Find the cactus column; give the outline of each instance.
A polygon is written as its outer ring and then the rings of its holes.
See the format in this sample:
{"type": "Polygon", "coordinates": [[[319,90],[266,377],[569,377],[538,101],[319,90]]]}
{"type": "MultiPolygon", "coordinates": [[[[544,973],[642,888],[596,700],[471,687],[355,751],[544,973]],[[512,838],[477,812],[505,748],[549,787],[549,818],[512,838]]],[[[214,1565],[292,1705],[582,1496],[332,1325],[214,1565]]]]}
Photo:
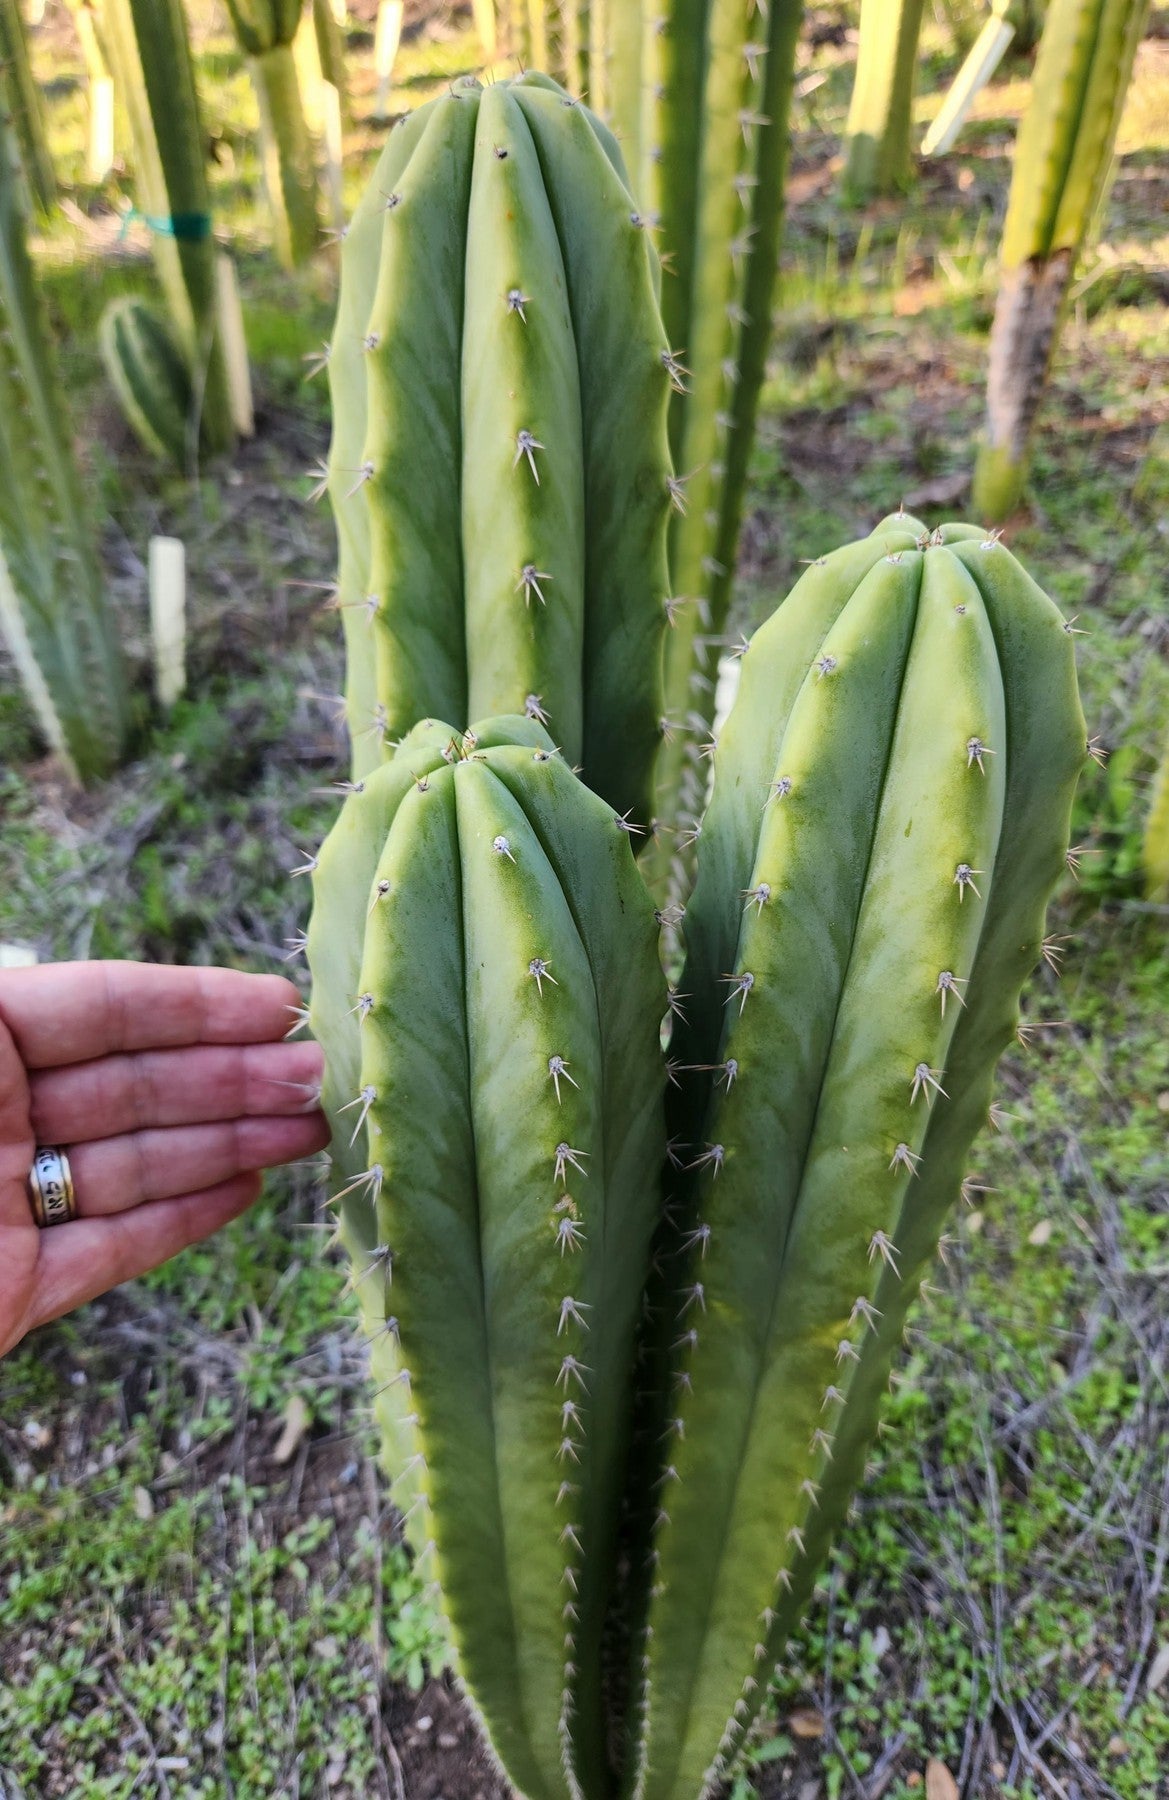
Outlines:
{"type": "Polygon", "coordinates": [[[661,719],[661,649],[666,617],[666,531],[671,485],[665,428],[672,368],[656,302],[653,254],[610,135],[547,77],[533,76],[487,88],[463,81],[394,131],[344,242],[338,316],[328,356],[335,419],[328,482],[341,540],[340,595],[349,648],[348,713],[358,775],[423,717],[445,717],[460,725],[504,709],[546,721],[555,741],[616,810],[646,822],[661,719]]]}
{"type": "Polygon", "coordinates": [[[842,185],[845,198],[854,202],[889,194],[908,186],[912,171],[911,152],[912,113],[924,0],[862,0],[857,64],[845,135],[842,185]]]}
{"type": "Polygon", "coordinates": [[[746,652],[741,689],[720,743],[694,895],[687,914],[686,1017],[671,1048],[680,1063],[671,1108],[676,1175],[658,1253],[646,1366],[659,1388],[644,1431],[655,1590],[637,1669],[644,1719],[635,1791],[647,1800],[688,1800],[722,1778],[765,1694],[768,1679],[860,1475],[908,1304],[931,1263],[974,1136],[986,1114],[995,1062],[1014,1034],[1020,986],[1040,956],[1046,901],[1064,865],[1071,798],[1086,753],[1070,637],[1064,620],[997,541],[962,525],[931,533],[902,515],[812,568],[746,652]]]}
{"type": "MultiPolygon", "coordinates": [[[[724,631],[733,578],[745,483],[768,347],[782,223],[793,69],[802,8],[795,0],[777,0],[764,11],[748,0],[673,0],[662,27],[647,38],[648,79],[653,97],[646,130],[666,276],[661,299],[668,337],[685,367],[671,413],[671,443],[681,477],[671,541],[672,625],[667,644],[666,701],[672,732],[659,761],[657,807],[662,817],[693,827],[701,810],[706,770],[699,753],[714,710],[715,644],[724,631]]],[[[665,885],[669,845],[650,853],[656,887],[665,885]]]]}
{"type": "Polygon", "coordinates": [[[84,781],[105,775],[116,765],[125,747],[129,727],[126,680],[115,624],[106,606],[95,545],[86,525],[85,510],[27,247],[11,127],[0,108],[0,464],[6,472],[0,486],[0,623],[48,740],[84,781]]]}
{"type": "Polygon", "coordinates": [[[337,1133],[344,1227],[375,1355],[393,1497],[408,1518],[424,1571],[437,1577],[459,1672],[513,1781],[530,1800],[610,1793],[601,1636],[615,1581],[635,1328],[655,1220],[664,1133],[659,1026],[665,1003],[654,916],[619,820],[575,779],[540,728],[522,719],[489,722],[466,736],[426,724],[348,800],[319,860],[309,951],[314,974],[313,1024],[328,1053],[327,1100],[337,1133]]]}
{"type": "Polygon", "coordinates": [[[7,95],[7,107],[20,144],[23,169],[35,206],[46,216],[56,202],[56,182],[47,137],[42,95],[33,73],[21,0],[0,0],[0,95],[7,95]]]}
{"type": "Polygon", "coordinates": [[[988,372],[986,437],[976,460],[973,503],[989,521],[1003,521],[1020,501],[1026,480],[1032,432],[1067,303],[1075,267],[1107,180],[1124,101],[1147,12],[1147,0],[1052,0],[1040,44],[1028,110],[1020,127],[1000,257],[1000,285],[992,331],[988,372]]]}
{"type": "Polygon", "coordinates": [[[101,0],[101,29],[116,84],[128,109],[133,137],[136,183],[141,209],[151,226],[154,257],[173,324],[190,365],[201,439],[211,452],[231,449],[235,436],[230,390],[219,326],[219,291],[206,165],[206,149],[182,0],[101,0]]]}
{"type": "Polygon", "coordinates": [[[260,109],[262,148],[266,188],[273,216],[275,246],[280,259],[289,267],[304,263],[320,241],[317,176],[312,144],[305,117],[292,47],[300,23],[304,0],[226,0],[239,44],[245,53],[260,109]]]}

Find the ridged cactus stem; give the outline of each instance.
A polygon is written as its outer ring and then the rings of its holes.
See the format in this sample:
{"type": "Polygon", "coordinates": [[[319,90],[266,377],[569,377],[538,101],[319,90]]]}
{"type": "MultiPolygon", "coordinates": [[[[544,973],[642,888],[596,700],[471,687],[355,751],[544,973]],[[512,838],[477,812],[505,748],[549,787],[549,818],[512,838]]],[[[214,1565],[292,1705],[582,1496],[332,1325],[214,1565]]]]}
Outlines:
{"type": "Polygon", "coordinates": [[[567,758],[583,762],[588,783],[644,827],[660,730],[670,468],[665,440],[671,366],[657,307],[652,251],[609,133],[547,77],[532,76],[486,89],[462,82],[394,133],[345,241],[337,327],[328,354],[335,423],[328,482],[342,545],[339,597],[350,645],[348,708],[358,774],[424,716],[446,716],[460,724],[507,709],[545,720],[567,758]]]}
{"type": "Polygon", "coordinates": [[[426,726],[347,803],[335,836],[321,852],[309,948],[314,970],[314,1021],[329,1055],[329,1096],[339,1137],[365,1144],[366,1159],[341,1203],[361,1216],[347,1226],[371,1332],[390,1346],[396,1397],[388,1447],[395,1501],[430,1533],[419,1553],[438,1582],[460,1672],[513,1782],[532,1800],[609,1791],[601,1639],[612,1591],[631,1398],[631,1351],[657,1205],[657,1172],[664,1142],[658,1026],[665,1003],[653,913],[619,820],[576,781],[541,730],[522,720],[492,722],[425,754],[426,726]],[[336,1083],[357,1061],[357,1082],[342,1101],[336,1083]]]}
{"type": "Polygon", "coordinates": [[[260,141],[266,193],[272,213],[274,246],[280,261],[288,267],[298,267],[312,255],[320,240],[319,193],[313,148],[304,113],[296,64],[291,46],[281,44],[251,59],[248,65],[260,110],[260,141]]]}
{"type": "MultiPolygon", "coordinates": [[[[670,166],[669,133],[681,131],[668,85],[659,112],[660,150],[652,151],[660,182],[664,257],[663,312],[686,371],[672,409],[671,430],[681,479],[671,543],[672,616],[666,656],[666,713],[672,731],[663,745],[657,773],[657,813],[683,833],[651,849],[647,866],[656,892],[685,888],[692,859],[686,843],[701,814],[708,772],[704,743],[714,714],[717,655],[730,602],[743,497],[771,331],[773,300],[782,227],[790,100],[802,6],[774,3],[763,17],[748,0],[713,0],[706,23],[695,227],[685,238],[686,183],[670,166]],[[691,282],[685,311],[676,287],[691,282]]],[[[693,77],[694,44],[674,42],[680,23],[675,17],[657,43],[658,75],[681,65],[687,81],[693,77]]]]}
{"type": "Polygon", "coordinates": [[[0,108],[0,464],[6,472],[0,487],[0,621],[48,739],[82,781],[104,776],[118,763],[127,743],[129,719],[126,675],[115,625],[106,604],[96,548],[89,526],[27,246],[11,127],[0,108]]]}
{"type": "Polygon", "coordinates": [[[876,195],[888,195],[908,186],[912,172],[912,116],[924,0],[862,0],[857,66],[845,134],[842,188],[846,200],[860,203],[876,195]]]}
{"type": "Polygon", "coordinates": [[[475,31],[487,62],[493,62],[496,58],[498,50],[498,35],[495,0],[472,0],[472,8],[475,31]]]}
{"type": "Polygon", "coordinates": [[[1063,868],[1072,795],[1086,749],[1066,623],[997,541],[968,526],[931,533],[901,514],[812,569],[746,652],[739,696],[715,756],[714,789],[686,922],[685,1021],[675,1028],[674,1189],[658,1251],[647,1367],[661,1382],[642,1444],[655,1440],[654,1594],[643,1652],[644,1729],[636,1791],[645,1800],[687,1800],[721,1781],[763,1699],[769,1676],[859,1475],[907,1305],[931,1260],[989,1097],[993,1067],[1012,1034],[1021,982],[1040,957],[1045,902],[1063,868]]]}
{"type": "Polygon", "coordinates": [[[47,135],[42,94],[33,72],[25,21],[19,0],[0,0],[0,93],[7,96],[8,109],[20,146],[22,166],[35,207],[43,215],[50,214],[57,197],[56,181],[47,135]]]}
{"type": "Polygon", "coordinates": [[[1023,495],[1035,422],[1067,304],[1075,268],[1105,187],[1132,68],[1147,13],[1147,0],[1053,0],[1040,43],[1029,106],[1020,128],[1000,257],[1000,285],[992,331],[988,372],[986,437],[976,460],[973,500],[979,514],[996,523],[1009,516],[1023,495]]]}
{"type": "Polygon", "coordinates": [[[103,0],[102,27],[115,81],[129,111],[133,139],[139,207],[150,223],[154,256],[171,316],[192,369],[192,386],[203,444],[212,453],[230,449],[236,439],[231,394],[218,323],[219,294],[204,135],[182,0],[103,0]]]}

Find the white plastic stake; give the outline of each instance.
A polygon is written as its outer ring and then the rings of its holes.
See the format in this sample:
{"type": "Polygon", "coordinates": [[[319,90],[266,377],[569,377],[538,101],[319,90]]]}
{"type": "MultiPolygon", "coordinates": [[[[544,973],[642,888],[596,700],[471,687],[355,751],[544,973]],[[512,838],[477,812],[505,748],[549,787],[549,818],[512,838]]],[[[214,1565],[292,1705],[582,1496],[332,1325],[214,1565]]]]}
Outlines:
{"type": "Polygon", "coordinates": [[[380,0],[375,35],[374,60],[377,85],[374,106],[374,117],[384,117],[388,109],[393,69],[400,42],[404,9],[403,0],[380,0]]]}
{"type": "Polygon", "coordinates": [[[181,540],[157,535],[150,540],[148,564],[150,614],[156,693],[160,705],[169,711],[185,690],[186,598],[185,548],[181,540]]]}
{"type": "Polygon", "coordinates": [[[113,166],[114,152],[115,97],[113,80],[109,77],[91,78],[89,85],[89,136],[87,156],[87,178],[93,185],[103,182],[113,166]]]}
{"type": "Polygon", "coordinates": [[[239,436],[249,439],[255,432],[254,407],[241,298],[233,258],[222,250],[216,260],[217,296],[217,322],[227,375],[233,423],[239,436]]]}
{"type": "Polygon", "coordinates": [[[922,143],[922,154],[927,156],[944,154],[952,147],[966,121],[977,95],[990,79],[1015,35],[1015,26],[995,15],[987,22],[960,69],[922,143]]]}

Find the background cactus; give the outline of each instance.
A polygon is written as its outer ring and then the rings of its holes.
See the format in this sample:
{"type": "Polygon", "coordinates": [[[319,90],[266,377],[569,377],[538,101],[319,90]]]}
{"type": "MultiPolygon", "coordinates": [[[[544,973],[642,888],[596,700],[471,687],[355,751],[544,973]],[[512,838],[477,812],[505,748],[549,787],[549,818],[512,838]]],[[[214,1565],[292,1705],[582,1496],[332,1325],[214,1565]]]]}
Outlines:
{"type": "MultiPolygon", "coordinates": [[[[692,829],[701,810],[706,773],[700,747],[714,712],[714,673],[729,606],[747,472],[767,354],[782,224],[793,69],[802,8],[795,0],[780,0],[763,10],[748,0],[674,0],[646,38],[646,76],[652,107],[645,125],[645,167],[654,173],[648,205],[659,223],[659,241],[670,276],[662,289],[666,333],[687,371],[671,413],[671,446],[684,485],[672,526],[670,566],[676,609],[667,648],[666,709],[675,735],[664,745],[658,772],[658,810],[692,829]]],[[[658,885],[664,880],[669,845],[651,854],[658,885]]]]}
{"type": "Polygon", "coordinates": [[[1169,900],[1169,744],[1166,749],[1153,780],[1143,846],[1143,859],[1147,892],[1154,901],[1169,900]]]}
{"type": "Polygon", "coordinates": [[[106,607],[95,544],[90,534],[39,297],[27,251],[15,142],[6,116],[0,107],[0,464],[5,472],[0,487],[0,623],[48,741],[82,780],[100,777],[117,765],[129,734],[126,682],[115,625],[106,607]]]}
{"type": "Polygon", "coordinates": [[[656,304],[654,258],[609,133],[544,76],[480,88],[467,81],[409,118],[392,136],[345,239],[337,321],[328,355],[334,422],[328,482],[341,540],[339,595],[349,645],[348,712],[357,775],[424,716],[468,721],[506,710],[546,721],[555,741],[617,811],[647,820],[661,715],[661,646],[666,619],[666,524],[672,487],[665,418],[673,369],[656,304]]]}
{"type": "Polygon", "coordinates": [[[1032,431],[1067,303],[1074,270],[1107,181],[1125,95],[1147,12],[1146,0],[1052,0],[1040,42],[1031,100],[1020,129],[1000,255],[1000,285],[992,331],[988,374],[986,439],[978,454],[974,478],[974,508],[991,522],[1005,519],[1019,502],[1025,484],[1032,431]]]}
{"type": "Polygon", "coordinates": [[[524,718],[491,722],[466,736],[426,723],[348,801],[318,860],[309,953],[314,973],[313,1025],[329,1053],[328,1103],[336,1124],[343,1230],[374,1351],[393,1493],[440,1588],[461,1674],[513,1779],[531,1797],[608,1789],[601,1635],[612,1592],[631,1403],[633,1338],[655,1218],[664,1138],[659,1024],[665,1005],[654,916],[619,819],[574,778],[542,730],[524,718]]]}
{"type": "Polygon", "coordinates": [[[131,123],[138,204],[150,227],[154,258],[176,333],[192,372],[191,384],[202,441],[214,453],[232,447],[236,425],[219,321],[220,292],[206,168],[206,150],[182,0],[101,0],[100,27],[107,56],[131,123]]]}
{"type": "Polygon", "coordinates": [[[646,1361],[658,1388],[644,1428],[655,1587],[645,1648],[639,1795],[687,1800],[723,1775],[764,1695],[771,1667],[797,1618],[862,1469],[908,1304],[934,1257],[972,1139],[985,1118],[995,1064],[1014,1033],[1020,986],[1041,955],[1045,903],[1064,865],[1071,798],[1086,753],[1070,637],[1062,617],[997,540],[963,525],[931,533],[901,514],[812,568],[745,653],[741,689],[720,743],[695,892],[686,916],[685,1018],[670,1049],[680,1064],[669,1102],[677,1172],[656,1257],[646,1361]]]}
{"type": "Polygon", "coordinates": [[[0,90],[20,145],[22,167],[34,204],[42,214],[48,214],[56,202],[56,180],[46,134],[42,96],[32,70],[21,0],[0,0],[0,90]]]}
{"type": "Polygon", "coordinates": [[[111,302],[102,315],[99,336],[101,355],[123,413],[144,448],[182,468],[194,461],[198,445],[189,369],[165,319],[139,297],[127,296],[111,302]]]}
{"type": "Polygon", "coordinates": [[[245,53],[260,109],[260,139],[266,187],[274,223],[274,245],[281,260],[289,267],[304,263],[320,240],[317,178],[313,148],[306,121],[292,46],[301,23],[303,0],[227,0],[227,9],[240,46],[245,53]]]}
{"type": "Polygon", "coordinates": [[[842,186],[846,199],[863,202],[873,196],[893,193],[908,185],[912,171],[911,142],[912,114],[924,0],[862,0],[857,65],[845,134],[842,186]]]}

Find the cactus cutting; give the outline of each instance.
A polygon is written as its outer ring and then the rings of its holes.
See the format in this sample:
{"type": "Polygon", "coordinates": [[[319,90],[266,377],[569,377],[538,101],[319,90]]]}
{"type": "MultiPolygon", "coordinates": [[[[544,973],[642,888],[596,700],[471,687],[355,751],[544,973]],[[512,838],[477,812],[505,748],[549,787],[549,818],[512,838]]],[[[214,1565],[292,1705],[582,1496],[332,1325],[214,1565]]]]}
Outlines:
{"type": "Polygon", "coordinates": [[[328,484],[341,542],[339,593],[349,648],[348,715],[358,776],[423,717],[441,717],[464,729],[476,718],[512,712],[542,718],[570,764],[582,763],[588,783],[644,829],[652,813],[652,771],[661,736],[661,651],[668,595],[666,536],[672,474],[665,432],[672,363],[657,304],[655,260],[611,136],[592,116],[544,76],[483,87],[464,80],[395,130],[344,240],[339,314],[327,354],[334,420],[328,484]]]}

